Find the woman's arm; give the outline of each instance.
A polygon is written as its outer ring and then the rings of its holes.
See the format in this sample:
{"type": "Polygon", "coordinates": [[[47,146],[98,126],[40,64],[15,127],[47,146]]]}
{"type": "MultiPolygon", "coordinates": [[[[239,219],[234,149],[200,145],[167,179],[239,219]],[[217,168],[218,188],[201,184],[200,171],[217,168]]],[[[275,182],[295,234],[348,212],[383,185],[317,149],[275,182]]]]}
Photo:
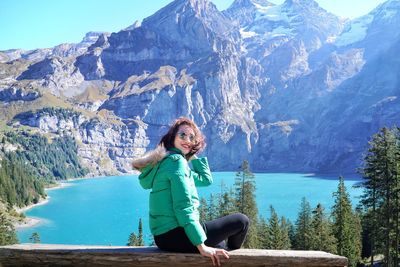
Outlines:
{"type": "MultiPolygon", "coordinates": [[[[192,194],[190,186],[190,178],[185,175],[185,171],[187,167],[187,163],[185,159],[182,158],[174,162],[174,170],[171,176],[171,191],[174,211],[179,225],[183,227],[185,232],[192,244],[197,247],[201,255],[211,258],[214,266],[216,265],[220,266],[220,255],[228,259],[229,257],[228,252],[222,249],[218,249],[206,246],[204,243],[207,237],[199,221],[198,215],[192,201],[192,194]]],[[[205,164],[208,170],[208,174],[203,175],[208,181],[212,180],[207,161],[205,161],[205,164]]],[[[201,165],[199,169],[205,169],[201,165]]],[[[204,161],[203,162],[198,164],[204,164],[204,161]]]]}
{"type": "Polygon", "coordinates": [[[194,155],[195,158],[192,157],[191,162],[193,167],[192,174],[196,186],[206,186],[210,185],[213,181],[207,158],[206,157],[198,158],[194,155]]]}
{"type": "Polygon", "coordinates": [[[186,175],[187,169],[187,161],[182,157],[176,160],[171,159],[171,172],[170,176],[171,186],[171,192],[174,212],[178,222],[179,226],[184,228],[185,232],[192,244],[196,246],[204,242],[207,238],[203,228],[201,226],[196,208],[194,205],[192,197],[193,193],[190,185],[191,179],[186,175]]]}

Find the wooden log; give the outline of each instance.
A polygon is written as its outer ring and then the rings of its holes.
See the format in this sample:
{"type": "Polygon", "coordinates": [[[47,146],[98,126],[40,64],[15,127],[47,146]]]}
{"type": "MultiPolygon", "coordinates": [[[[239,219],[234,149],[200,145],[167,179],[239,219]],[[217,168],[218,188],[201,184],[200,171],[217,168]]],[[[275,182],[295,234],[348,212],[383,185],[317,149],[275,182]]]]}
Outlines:
{"type": "MultiPolygon", "coordinates": [[[[27,266],[31,267],[42,266],[103,266],[124,267],[139,266],[148,267],[163,266],[167,267],[200,266],[212,266],[211,260],[198,254],[174,253],[162,251],[155,247],[97,246],[42,244],[16,244],[18,245],[0,246],[0,267],[19,266],[27,266]]],[[[229,252],[230,256],[229,260],[221,259],[221,265],[225,267],[242,266],[256,267],[267,266],[283,267],[308,266],[312,267],[321,266],[343,267],[347,265],[347,258],[320,251],[273,250],[249,249],[240,249],[229,252]]]]}

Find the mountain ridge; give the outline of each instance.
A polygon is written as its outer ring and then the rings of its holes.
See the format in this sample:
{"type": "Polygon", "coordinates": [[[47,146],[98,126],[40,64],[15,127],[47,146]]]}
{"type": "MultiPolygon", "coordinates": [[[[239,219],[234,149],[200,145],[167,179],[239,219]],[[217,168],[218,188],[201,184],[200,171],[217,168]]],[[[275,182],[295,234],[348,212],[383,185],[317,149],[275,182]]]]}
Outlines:
{"type": "MultiPolygon", "coordinates": [[[[129,161],[155,146],[172,121],[179,116],[186,116],[195,120],[207,137],[208,146],[204,152],[215,170],[234,170],[244,158],[249,160],[255,171],[354,172],[359,165],[369,137],[380,128],[398,121],[400,113],[396,107],[399,95],[398,79],[395,74],[400,64],[393,56],[398,51],[400,31],[396,27],[400,15],[393,11],[400,1],[387,1],[365,16],[371,19],[346,21],[324,10],[314,1],[286,1],[279,6],[264,0],[235,0],[227,10],[221,12],[208,0],[175,0],[146,19],[118,32],[110,34],[102,33],[82,53],[49,55],[41,59],[17,58],[7,63],[0,63],[0,103],[4,106],[39,101],[45,91],[63,101],[93,115],[83,118],[76,130],[65,128],[68,123],[57,124],[58,130],[75,137],[82,142],[79,152],[93,174],[131,172],[129,161]],[[349,36],[353,23],[365,28],[365,37],[349,36]],[[100,123],[92,118],[110,117],[100,123]],[[117,137],[119,131],[123,136],[117,137]]],[[[21,120],[22,125],[35,128],[26,120],[21,120]]],[[[54,123],[60,119],[52,118],[48,122],[54,123]]]]}

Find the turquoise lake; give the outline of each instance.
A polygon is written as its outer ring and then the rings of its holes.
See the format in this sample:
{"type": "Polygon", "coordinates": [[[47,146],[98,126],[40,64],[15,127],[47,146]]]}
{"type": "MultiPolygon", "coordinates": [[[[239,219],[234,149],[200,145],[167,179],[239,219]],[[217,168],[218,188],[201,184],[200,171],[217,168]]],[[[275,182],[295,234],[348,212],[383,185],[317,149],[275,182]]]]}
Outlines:
{"type": "MultiPolygon", "coordinates": [[[[40,234],[41,243],[68,244],[106,245],[126,245],[130,233],[137,232],[139,218],[142,218],[146,244],[150,238],[148,224],[148,192],[140,187],[137,176],[113,176],[100,178],[76,180],[69,182],[70,186],[48,191],[51,200],[46,204],[32,208],[25,213],[27,216],[42,218],[43,222],[33,227],[18,230],[18,238],[21,243],[29,242],[29,237],[35,232],[40,234]]],[[[319,202],[323,205],[328,213],[333,204],[332,193],[337,190],[338,182],[338,177],[320,176],[314,176],[292,173],[256,173],[256,197],[259,213],[265,218],[269,218],[269,206],[273,205],[279,216],[284,216],[288,218],[294,223],[298,213],[302,196],[306,197],[314,209],[319,202]]],[[[219,193],[221,189],[221,181],[229,188],[234,185],[235,172],[213,172],[214,182],[210,187],[198,188],[199,196],[208,198],[211,193],[219,193]]],[[[350,195],[354,206],[358,203],[358,197],[363,191],[359,188],[353,188],[354,184],[360,182],[359,178],[345,178],[345,184],[350,195]]]]}

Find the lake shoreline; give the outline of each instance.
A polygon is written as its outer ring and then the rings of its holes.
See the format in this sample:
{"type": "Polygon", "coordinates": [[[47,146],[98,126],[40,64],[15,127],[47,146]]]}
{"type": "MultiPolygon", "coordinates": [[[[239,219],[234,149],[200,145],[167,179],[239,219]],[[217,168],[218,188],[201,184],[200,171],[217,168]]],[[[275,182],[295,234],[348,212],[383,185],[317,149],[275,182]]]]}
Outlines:
{"type": "MultiPolygon", "coordinates": [[[[17,230],[17,236],[21,242],[28,242],[33,232],[39,232],[42,242],[49,243],[86,244],[92,243],[101,244],[126,244],[129,234],[138,230],[138,220],[142,219],[144,235],[149,235],[148,211],[149,207],[148,199],[149,191],[141,188],[136,175],[123,175],[62,180],[72,186],[56,191],[48,191],[48,195],[51,197],[49,205],[30,210],[25,213],[28,217],[39,217],[40,221],[35,223],[31,228],[26,227],[17,230]]],[[[268,219],[270,215],[270,206],[273,206],[279,216],[283,216],[291,221],[296,221],[302,199],[304,196],[313,208],[320,203],[328,213],[334,204],[332,194],[338,190],[338,178],[331,179],[310,173],[255,173],[256,190],[255,195],[259,216],[268,219]]],[[[210,195],[216,196],[222,192],[228,192],[235,186],[236,172],[212,172],[214,182],[212,186],[198,188],[199,197],[209,198],[210,195]]],[[[351,197],[352,203],[357,204],[358,198],[362,193],[360,188],[354,188],[355,181],[345,179],[345,184],[351,197]]],[[[36,221],[31,219],[32,224],[36,221]]]]}
{"type": "MultiPolygon", "coordinates": [[[[36,226],[41,223],[43,223],[44,219],[36,217],[26,217],[20,221],[15,221],[13,224],[14,228],[17,230],[25,228],[29,228],[35,226],[36,226]]],[[[25,212],[35,207],[41,206],[46,204],[50,201],[50,197],[46,195],[46,198],[42,198],[37,202],[39,203],[31,204],[22,208],[14,207],[14,209],[18,214],[26,213],[25,212]]],[[[45,188],[45,191],[55,190],[71,186],[71,184],[66,182],[58,182],[56,186],[48,187],[50,188],[45,188]]]]}
{"type": "MultiPolygon", "coordinates": [[[[17,230],[33,227],[38,225],[44,222],[45,220],[46,219],[35,217],[30,217],[28,216],[21,220],[15,221],[13,223],[14,228],[17,230]]],[[[73,178],[69,178],[60,182],[56,182],[56,185],[54,186],[49,187],[45,188],[45,191],[48,191],[60,189],[71,186],[73,185],[69,182],[73,182],[79,180],[93,179],[106,178],[110,176],[99,176],[91,177],[93,176],[89,176],[87,177],[73,178]]],[[[33,204],[33,203],[27,206],[21,208],[17,207],[14,207],[14,209],[18,214],[22,214],[35,207],[41,206],[46,204],[50,202],[50,197],[46,195],[46,198],[39,198],[41,199],[37,203],[33,204]]]]}

